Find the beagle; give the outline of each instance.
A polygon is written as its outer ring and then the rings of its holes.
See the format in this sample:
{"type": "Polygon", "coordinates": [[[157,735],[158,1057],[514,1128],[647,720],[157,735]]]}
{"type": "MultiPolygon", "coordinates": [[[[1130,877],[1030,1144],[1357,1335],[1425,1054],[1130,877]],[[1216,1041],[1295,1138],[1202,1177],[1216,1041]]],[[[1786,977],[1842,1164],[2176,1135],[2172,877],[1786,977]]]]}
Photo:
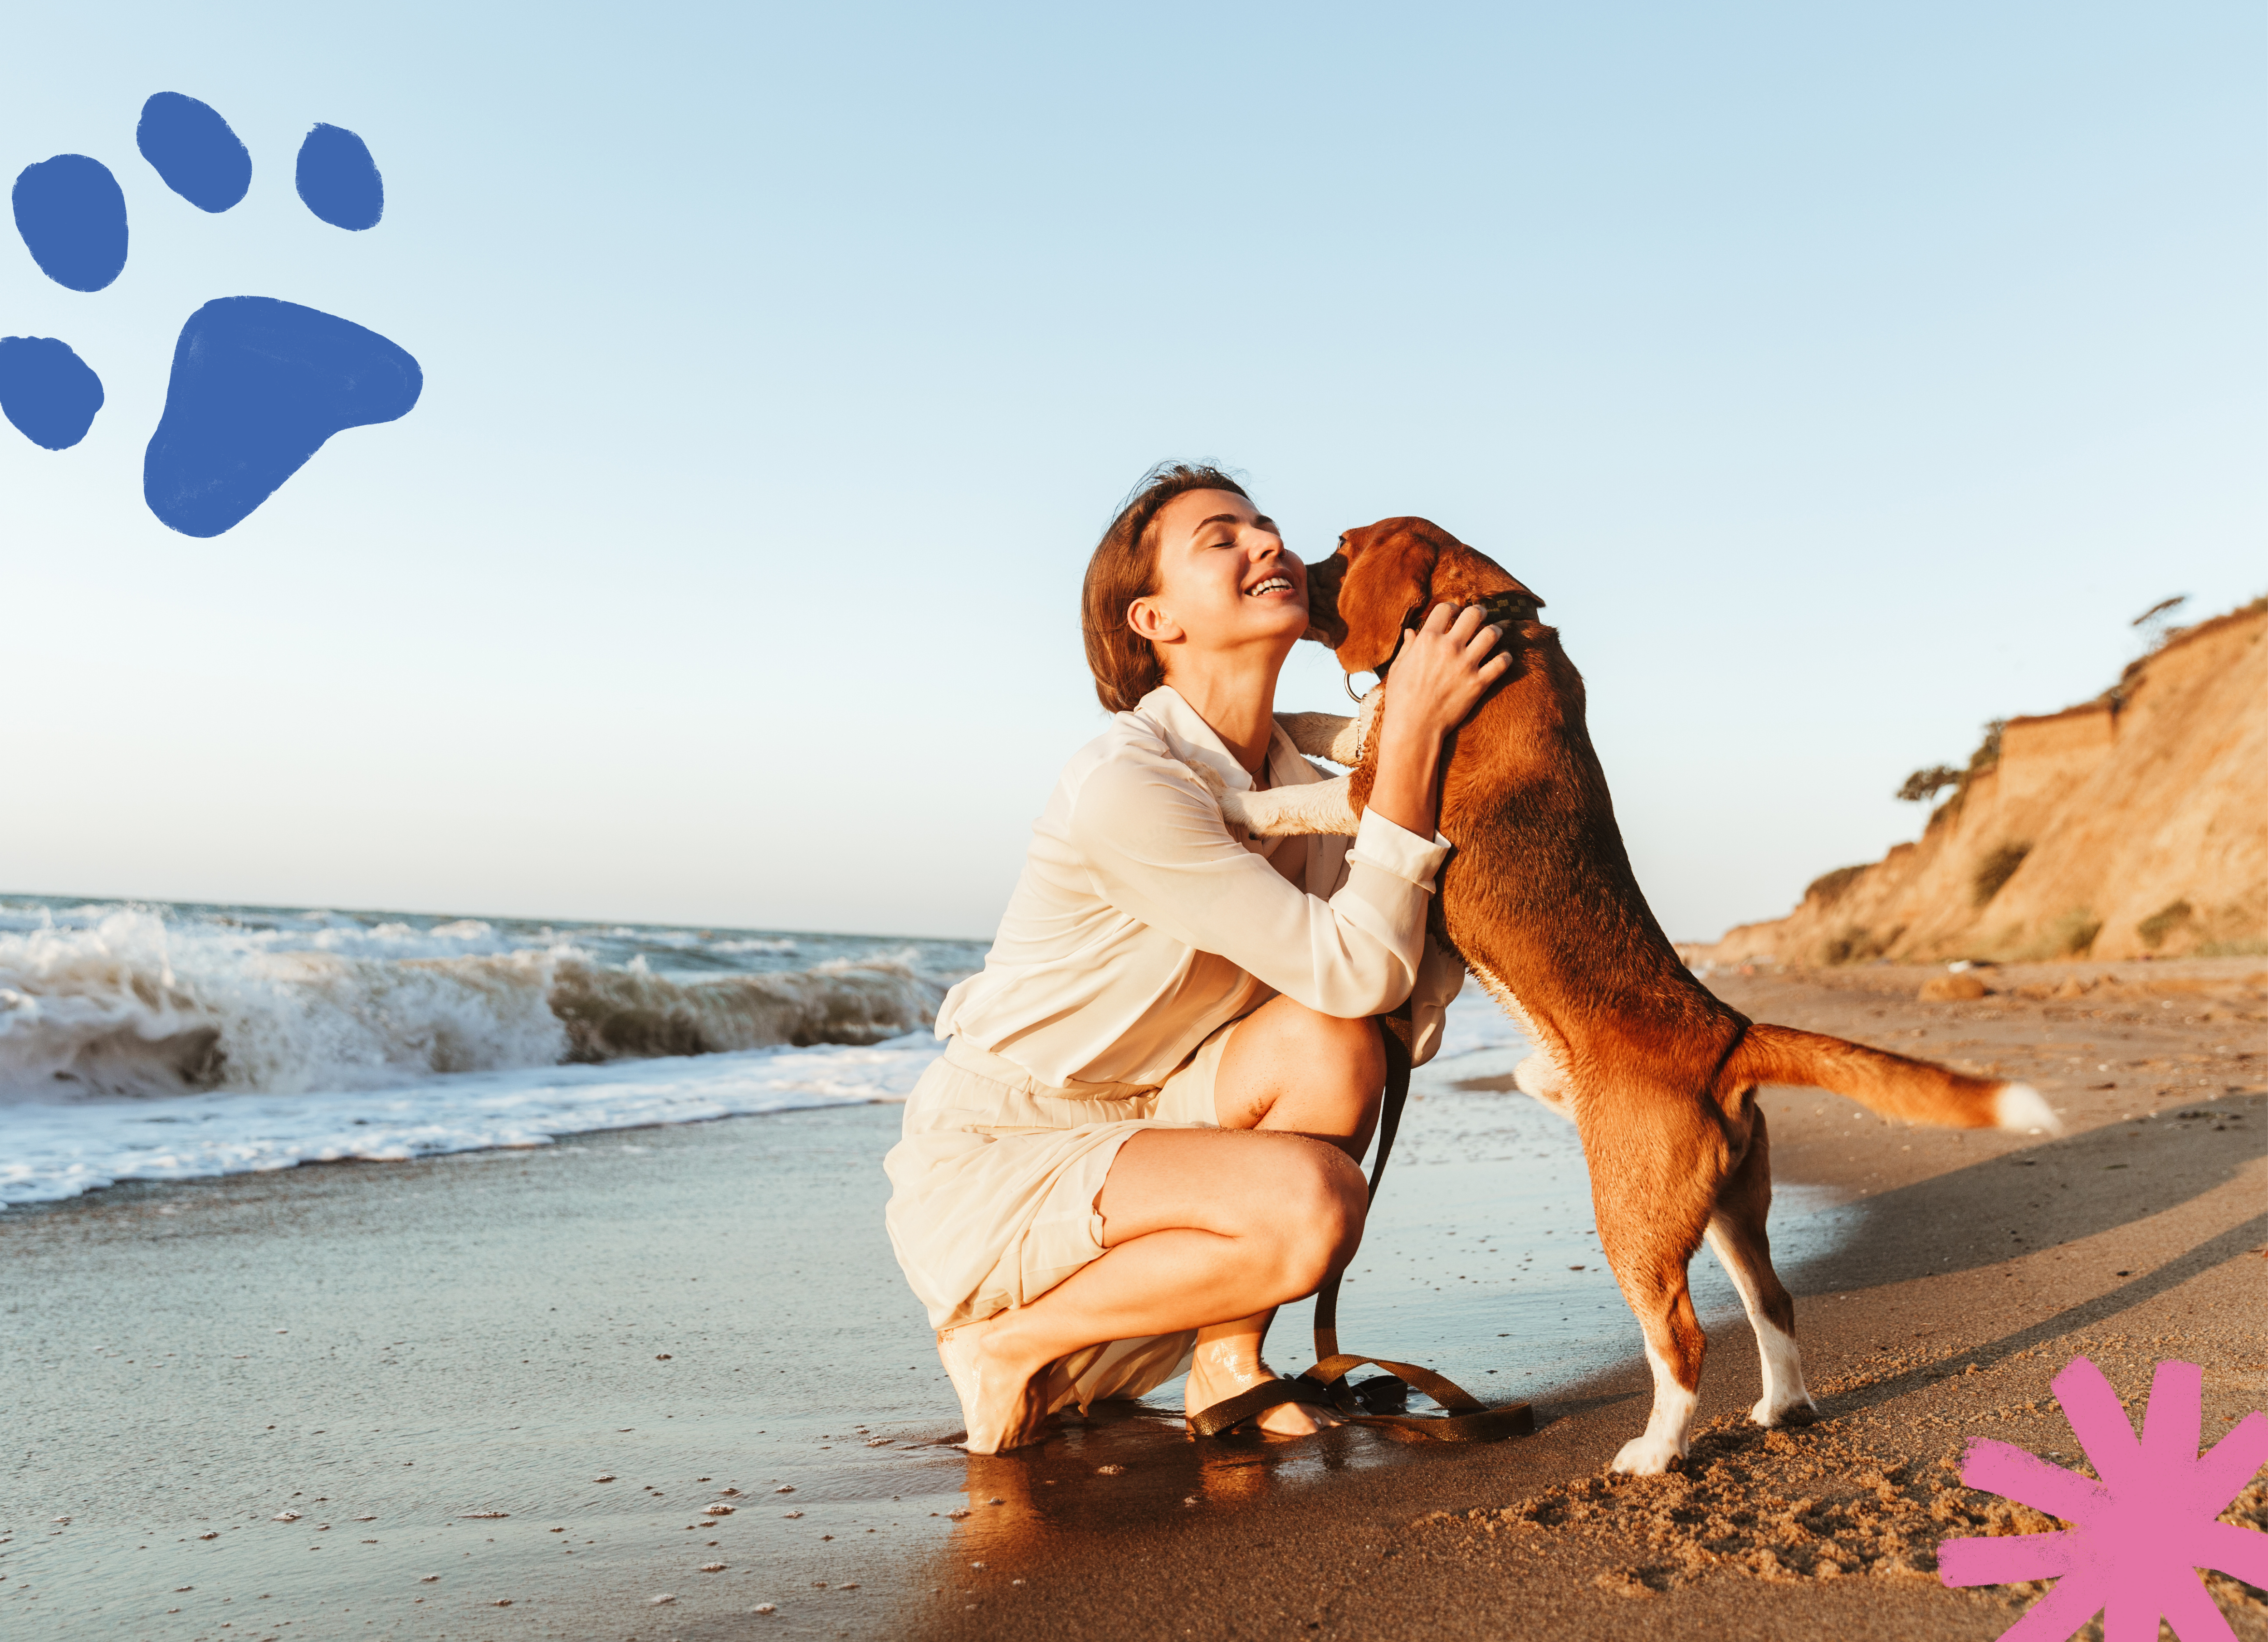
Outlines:
{"type": "Polygon", "coordinates": [[[1749,1415],[1760,1426],[1808,1423],[1815,1412],[1794,1337],[1794,1304],[1771,1266],[1765,1225],[1771,1193],[1763,1084],[1815,1085],[1908,1122],[2054,1133],[2061,1125],[2039,1093],[2025,1084],[1977,1077],[1838,1038],[1751,1021],[1715,997],[1678,959],[1635,881],[1585,719],[1585,690],[1555,631],[1535,618],[1543,602],[1493,561],[1424,518],[1396,517],[1346,533],[1333,556],[1310,569],[1310,638],[1330,646],[1345,671],[1381,674],[1356,716],[1289,714],[1280,719],[1300,750],[1353,767],[1329,782],[1221,795],[1226,818],[1254,833],[1353,832],[1374,776],[1373,729],[1401,638],[1435,603],[1485,604],[1504,624],[1513,667],[1456,734],[1444,778],[1440,826],[1456,847],[1440,876],[1433,928],[1537,1048],[1515,1071],[1517,1087],[1575,1122],[1581,1134],[1603,1250],[1644,1334],[1655,1391],[1647,1428],[1618,1451],[1616,1471],[1658,1474],[1686,1455],[1705,1344],[1688,1290],[1688,1262],[1705,1238],[1730,1273],[1759,1342],[1763,1392],[1749,1415]]]}

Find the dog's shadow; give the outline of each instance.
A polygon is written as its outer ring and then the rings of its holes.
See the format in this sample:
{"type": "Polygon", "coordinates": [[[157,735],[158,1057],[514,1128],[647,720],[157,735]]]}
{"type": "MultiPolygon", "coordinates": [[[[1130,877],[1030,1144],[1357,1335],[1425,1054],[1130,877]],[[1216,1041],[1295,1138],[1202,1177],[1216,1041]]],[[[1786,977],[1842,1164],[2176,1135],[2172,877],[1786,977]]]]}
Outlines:
{"type": "Polygon", "coordinates": [[[2268,1118],[2259,1096],[2232,1096],[2007,1153],[1950,1172],[1859,1199],[1841,1211],[1858,1223],[1831,1246],[1779,1263],[1782,1279],[1798,1295],[1870,1287],[1984,1267],[2139,1222],[2223,1186],[2268,1148],[2268,1118]]]}
{"type": "MultiPolygon", "coordinates": [[[[1859,1200],[1844,1211],[1856,1218],[1830,1249],[1786,1262],[1782,1279],[1800,1298],[1878,1288],[1917,1279],[1981,1269],[2137,1224],[2226,1185],[2268,1149],[2268,1120],[2257,1095],[2226,1096],[2026,1148],[1859,1200]]],[[[2093,1297],[1948,1360],[1856,1387],[1834,1399],[1839,1407],[1873,1406],[1974,1362],[1982,1367],[2116,1316],[2242,1254],[2268,1252],[2268,1213],[2252,1214],[2154,1267],[2115,1248],[2102,1251],[2100,1276],[2124,1279],[2093,1297]]]]}

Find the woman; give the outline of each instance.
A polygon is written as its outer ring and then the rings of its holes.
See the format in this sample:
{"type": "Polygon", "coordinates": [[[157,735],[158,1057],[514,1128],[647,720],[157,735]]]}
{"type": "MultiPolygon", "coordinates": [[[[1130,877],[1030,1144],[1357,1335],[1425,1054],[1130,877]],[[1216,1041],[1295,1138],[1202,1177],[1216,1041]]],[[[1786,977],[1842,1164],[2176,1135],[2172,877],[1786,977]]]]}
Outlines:
{"type": "MultiPolygon", "coordinates": [[[[1268,1376],[1261,1344],[1276,1307],[1313,1293],[1359,1246],[1366,1201],[1361,1169],[1386,1073],[1375,1016],[1410,999],[1423,1060],[1462,967],[1425,942],[1426,905],[1447,843],[1435,834],[1444,740],[1509,664],[1476,610],[1434,609],[1400,654],[1380,726],[1377,777],[1357,837],[1238,840],[1192,766],[1203,763],[1236,790],[1322,779],[1272,721],[1278,670],[1308,627],[1306,568],[1235,481],[1210,467],[1155,469],[1107,531],[1087,568],[1083,601],[1088,659],[1111,726],[1072,759],[1044,812],[984,969],[946,995],[936,1027],[951,1042],[908,1099],[901,1143],[888,1154],[888,1227],[903,1270],[925,1306],[966,1418],[968,1450],[990,1454],[1036,1440],[1055,1409],[1146,1391],[1188,1368],[1187,1408],[1206,1409],[1268,1376]]],[[[1287,1404],[1257,1418],[1263,1428],[1290,1436],[1338,1422],[1326,1411],[1287,1404]]]]}

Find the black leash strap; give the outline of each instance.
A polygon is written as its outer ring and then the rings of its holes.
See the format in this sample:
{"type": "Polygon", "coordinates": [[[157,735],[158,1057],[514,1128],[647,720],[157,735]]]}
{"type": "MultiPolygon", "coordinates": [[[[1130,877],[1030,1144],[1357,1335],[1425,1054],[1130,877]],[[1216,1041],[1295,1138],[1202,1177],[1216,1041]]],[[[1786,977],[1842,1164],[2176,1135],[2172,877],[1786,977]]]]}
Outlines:
{"type": "MultiPolygon", "coordinates": [[[[1406,1103],[1411,1070],[1410,1051],[1400,1035],[1381,1018],[1380,1029],[1388,1064],[1387,1078],[1381,1101],[1376,1152],[1369,1180],[1367,1202],[1374,1205],[1406,1103]]],[[[1315,1348],[1319,1362],[1339,1356],[1336,1309],[1343,1273],[1332,1275],[1317,1293],[1314,1317],[1315,1348]]]]}
{"type": "MultiPolygon", "coordinates": [[[[1330,1404],[1352,1422],[1375,1426],[1400,1440],[1481,1441],[1533,1433],[1534,1413],[1525,1402],[1490,1407],[1443,1376],[1417,1365],[1340,1352],[1336,1319],[1342,1273],[1333,1275],[1316,1294],[1314,1330],[1318,1361],[1287,1386],[1307,1381],[1329,1394],[1330,1404]],[[1368,1411],[1372,1404],[1398,1400],[1414,1388],[1449,1411],[1431,1418],[1368,1411]],[[1385,1370],[1392,1381],[1374,1379],[1351,1386],[1344,1378],[1351,1369],[1369,1363],[1385,1370]]],[[[1388,1063],[1375,1156],[1369,1180],[1368,1201],[1374,1205],[1408,1096],[1411,1067],[1410,1048],[1389,1022],[1379,1023],[1388,1063]]],[[[1307,1395],[1270,1395],[1277,1389],[1262,1386],[1218,1407],[1221,1412],[1245,1398],[1266,1398],[1249,1411],[1285,1401],[1312,1401],[1307,1395]]],[[[1229,1418],[1214,1426],[1219,1430],[1234,1422],[1229,1418]]]]}

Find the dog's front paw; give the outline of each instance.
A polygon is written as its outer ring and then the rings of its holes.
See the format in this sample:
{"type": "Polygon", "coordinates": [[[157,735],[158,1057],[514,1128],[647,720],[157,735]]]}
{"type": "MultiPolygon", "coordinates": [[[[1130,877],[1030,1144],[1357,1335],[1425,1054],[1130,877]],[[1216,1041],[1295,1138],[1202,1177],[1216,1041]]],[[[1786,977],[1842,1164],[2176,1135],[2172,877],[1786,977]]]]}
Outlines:
{"type": "Polygon", "coordinates": [[[1632,1440],[1622,1447],[1610,1468],[1613,1472],[1639,1476],[1661,1475],[1675,1465],[1681,1465],[1684,1456],[1684,1448],[1672,1440],[1648,1433],[1632,1440]]]}
{"type": "Polygon", "coordinates": [[[1201,760],[1190,760],[1186,765],[1199,783],[1219,806],[1233,835],[1241,839],[1251,832],[1250,817],[1244,803],[1246,795],[1228,788],[1220,773],[1201,760]]]}

